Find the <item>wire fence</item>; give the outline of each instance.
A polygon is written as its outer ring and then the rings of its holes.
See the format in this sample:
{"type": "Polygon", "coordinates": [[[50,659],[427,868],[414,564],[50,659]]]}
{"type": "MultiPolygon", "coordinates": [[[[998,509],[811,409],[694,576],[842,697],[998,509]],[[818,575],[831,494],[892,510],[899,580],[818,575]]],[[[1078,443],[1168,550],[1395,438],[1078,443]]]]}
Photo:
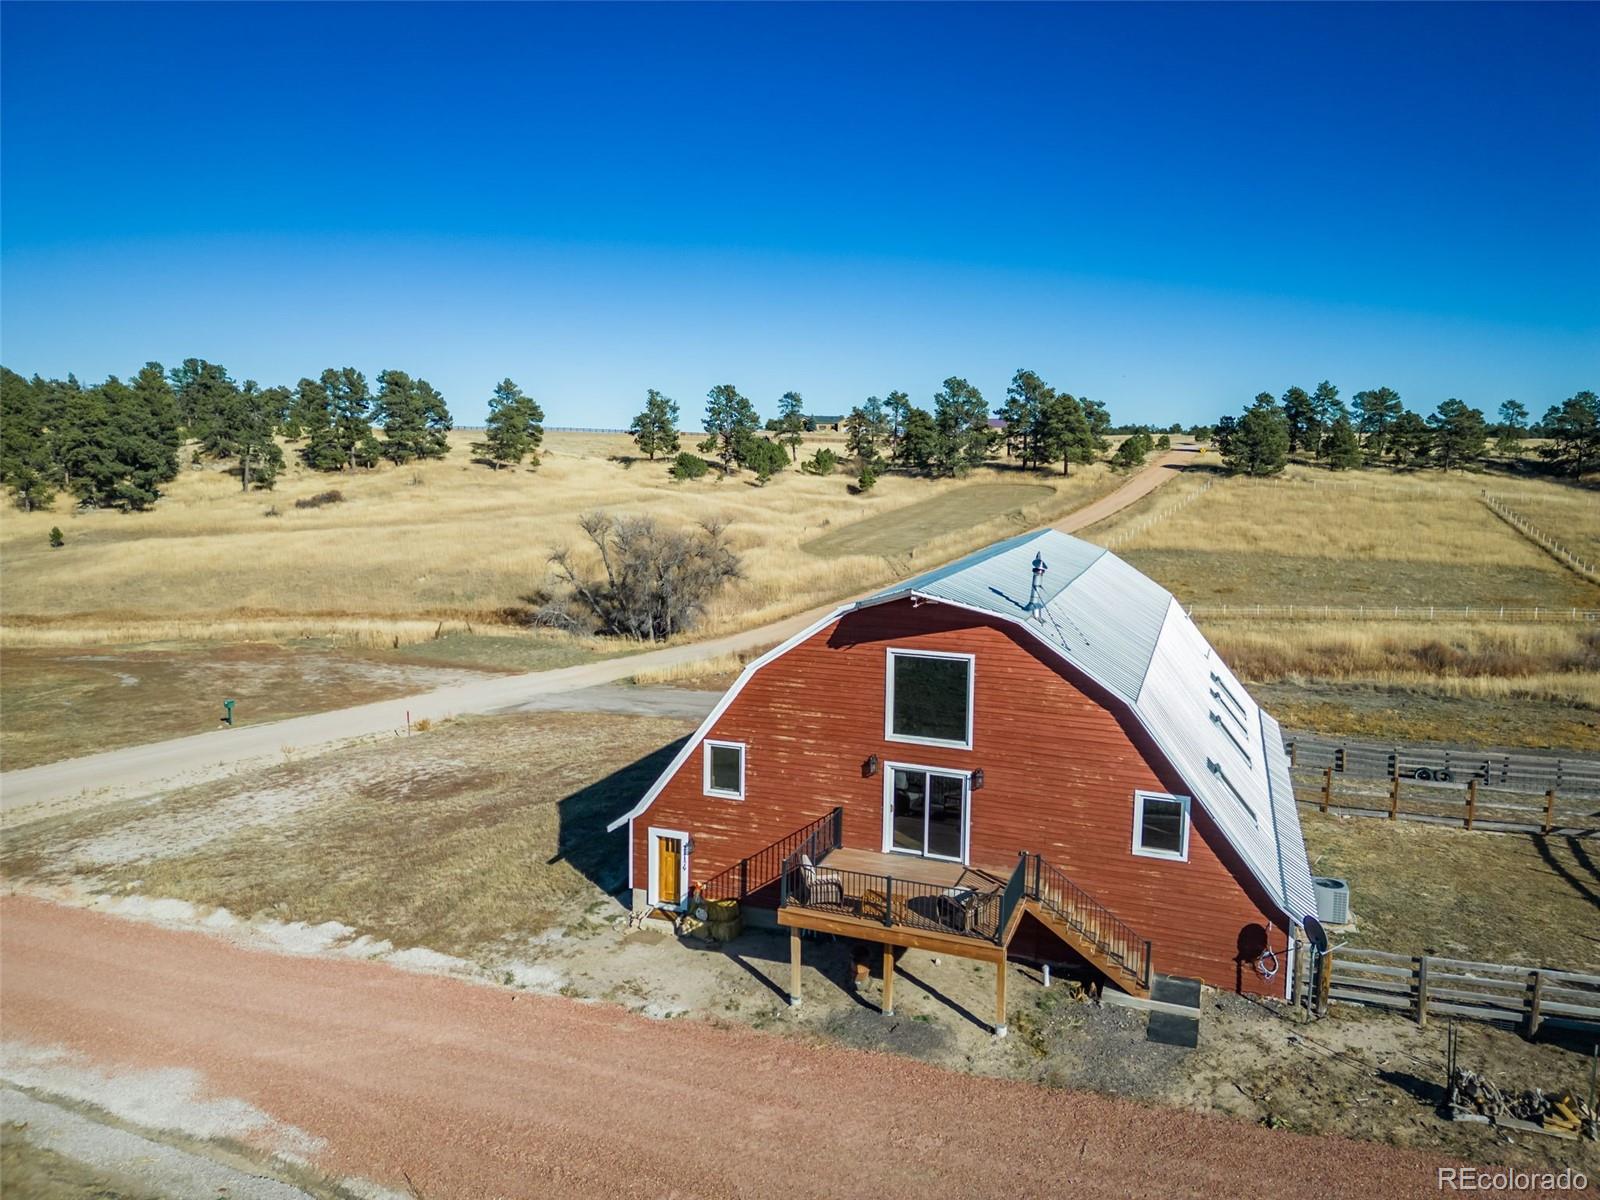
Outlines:
{"type": "Polygon", "coordinates": [[[1146,515],[1133,523],[1115,532],[1101,542],[1106,549],[1114,550],[1126,544],[1140,534],[1192,504],[1213,487],[1216,481],[1215,476],[1206,479],[1202,486],[1173,503],[1146,515]]]}
{"type": "Polygon", "coordinates": [[[1541,548],[1559,563],[1592,582],[1600,583],[1600,565],[1585,556],[1581,556],[1557,541],[1512,508],[1502,499],[1485,490],[1480,495],[1481,500],[1488,508],[1525,538],[1541,548]]]}
{"type": "Polygon", "coordinates": [[[1524,623],[1600,623],[1600,609],[1572,607],[1525,607],[1469,605],[1373,605],[1339,606],[1322,604],[1278,605],[1248,604],[1194,605],[1187,610],[1191,618],[1218,620],[1242,619],[1265,620],[1371,621],[1500,621],[1524,623]]]}

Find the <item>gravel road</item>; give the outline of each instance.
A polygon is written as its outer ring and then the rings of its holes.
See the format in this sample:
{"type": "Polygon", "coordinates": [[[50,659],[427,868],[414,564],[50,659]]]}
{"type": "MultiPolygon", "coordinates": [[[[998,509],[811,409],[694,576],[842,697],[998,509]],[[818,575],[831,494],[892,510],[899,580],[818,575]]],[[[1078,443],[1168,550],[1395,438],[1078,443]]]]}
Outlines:
{"type": "MultiPolygon", "coordinates": [[[[31,816],[144,794],[156,786],[186,786],[233,773],[252,765],[281,761],[286,751],[302,753],[356,738],[391,735],[404,728],[407,718],[437,721],[452,716],[513,710],[539,699],[623,680],[638,673],[772,645],[797,633],[832,610],[832,604],[741,633],[573,667],[481,680],[410,696],[260,725],[225,729],[92,755],[0,774],[0,813],[12,814],[29,807],[31,816]]],[[[1192,449],[1171,451],[1128,479],[1121,487],[1052,526],[1066,532],[1082,529],[1139,500],[1177,475],[1193,455],[1192,449]]]]}
{"type": "Polygon", "coordinates": [[[429,1197],[879,1197],[1071,1195],[1177,1198],[1246,1195],[1266,1180],[1293,1180],[1292,1195],[1369,1200],[1436,1195],[1436,1157],[1366,1143],[1308,1138],[1179,1110],[944,1071],[915,1061],[690,1020],[652,1021],[620,1010],[365,963],[249,951],[220,939],[16,897],[0,900],[0,969],[3,973],[6,1036],[95,1063],[102,1072],[196,1072],[206,1091],[317,1140],[316,1169],[404,1190],[429,1197]]]}

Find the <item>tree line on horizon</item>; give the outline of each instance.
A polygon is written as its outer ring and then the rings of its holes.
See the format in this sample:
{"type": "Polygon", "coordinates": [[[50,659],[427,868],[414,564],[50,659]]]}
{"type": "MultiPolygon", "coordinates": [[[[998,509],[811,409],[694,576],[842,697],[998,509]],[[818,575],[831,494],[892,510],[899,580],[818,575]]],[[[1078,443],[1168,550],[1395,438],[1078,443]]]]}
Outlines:
{"type": "MultiPolygon", "coordinates": [[[[397,464],[444,457],[453,423],[444,396],[424,379],[393,368],[378,372],[374,387],[353,367],[330,368],[289,388],[234,380],[223,365],[192,357],[170,371],[151,361],[127,381],[113,375],[101,384],[85,386],[71,374],[64,380],[24,376],[0,366],[0,480],[24,511],[49,506],[61,491],[74,495],[82,506],[142,510],[153,504],[180,469],[180,450],[192,442],[191,463],[221,462],[238,475],[242,490],[271,489],[285,464],[284,443],[312,470],[332,472],[371,468],[384,459],[397,464]]],[[[536,460],[543,435],[543,409],[508,378],[494,388],[484,440],[472,447],[493,468],[536,460]]]]}
{"type": "MultiPolygon", "coordinates": [[[[961,475],[1003,451],[1026,469],[1060,465],[1064,474],[1075,464],[1088,464],[1110,447],[1105,435],[1114,430],[1105,404],[1054,389],[1032,370],[1016,371],[1002,406],[991,411],[980,390],[963,377],[947,377],[927,408],[914,403],[906,391],[894,390],[854,406],[842,421],[847,453],[855,461],[860,491],[868,490],[885,469],[937,476],[961,475]]],[[[763,423],[752,401],[730,383],[710,389],[702,423],[703,440],[696,444],[700,453],[718,461],[725,473],[750,468],[762,484],[775,473],[799,462],[798,449],[815,426],[798,391],[785,392],[779,400],[777,416],[763,423]]],[[[672,472],[679,478],[695,478],[707,471],[706,460],[681,449],[680,406],[652,388],[629,430],[640,450],[653,460],[660,454],[677,455],[672,472]]],[[[819,474],[832,470],[839,457],[825,447],[800,467],[819,474]]]]}
{"type": "MultiPolygon", "coordinates": [[[[285,465],[284,442],[310,469],[334,472],[444,457],[453,423],[444,397],[425,380],[391,368],[378,372],[374,389],[356,368],[330,368],[289,388],[234,380],[222,365],[191,357],[169,371],[151,361],[126,381],[114,375],[98,385],[22,375],[0,366],[0,481],[24,510],[46,507],[63,491],[87,507],[148,508],[180,469],[180,450],[192,442],[191,463],[221,462],[238,475],[242,490],[270,489],[285,465]]],[[[1386,386],[1354,393],[1348,406],[1326,380],[1311,391],[1292,386],[1279,398],[1263,391],[1242,413],[1190,431],[1212,439],[1230,471],[1255,475],[1275,474],[1298,452],[1339,471],[1365,465],[1461,467],[1481,458],[1491,437],[1501,456],[1519,456],[1525,436],[1547,439],[1538,454],[1556,470],[1576,476],[1600,468],[1600,402],[1587,390],[1551,407],[1536,424],[1522,403],[1507,400],[1494,424],[1458,399],[1446,400],[1427,418],[1405,408],[1398,393],[1386,386]]],[[[954,477],[1003,455],[1027,470],[1088,465],[1107,453],[1110,434],[1128,434],[1108,460],[1115,469],[1135,468],[1181,426],[1114,425],[1105,403],[1055,389],[1030,369],[1017,370],[1001,405],[991,410],[979,389],[961,376],[948,377],[926,407],[898,389],[854,405],[841,422],[860,491],[868,491],[884,471],[954,477]]],[[[763,422],[753,403],[732,384],[720,384],[708,392],[698,453],[718,462],[725,473],[749,468],[761,484],[789,466],[827,474],[841,462],[829,447],[801,463],[798,450],[816,426],[797,390],[780,396],[775,417],[763,422]]],[[[478,461],[498,470],[528,462],[537,469],[544,432],[544,410],[508,378],[493,389],[483,439],[470,445],[478,461]]],[[[709,470],[707,459],[682,450],[678,404],[652,388],[629,430],[643,454],[675,456],[671,470],[678,479],[699,477],[709,470]]]]}
{"type": "Polygon", "coordinates": [[[1444,400],[1426,417],[1404,406],[1399,392],[1387,386],[1355,392],[1346,406],[1336,386],[1324,379],[1312,392],[1293,385],[1280,398],[1261,391],[1239,416],[1225,415],[1213,429],[1195,431],[1209,437],[1230,473],[1264,476],[1282,471],[1293,454],[1304,453],[1336,470],[1382,465],[1403,468],[1463,469],[1482,459],[1492,439],[1495,453],[1504,458],[1520,458],[1527,437],[1546,439],[1537,454],[1556,471],[1576,477],[1600,467],[1600,398],[1585,390],[1548,409],[1539,423],[1531,423],[1528,408],[1514,398],[1501,404],[1496,422],[1490,422],[1482,411],[1454,398],[1444,400]]]}

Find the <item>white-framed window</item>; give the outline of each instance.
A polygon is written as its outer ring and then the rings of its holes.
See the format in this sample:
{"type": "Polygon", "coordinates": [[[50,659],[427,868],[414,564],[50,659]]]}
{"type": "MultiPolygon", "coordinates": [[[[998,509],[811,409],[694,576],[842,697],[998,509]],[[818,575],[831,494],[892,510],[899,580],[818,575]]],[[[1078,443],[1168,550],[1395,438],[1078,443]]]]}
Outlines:
{"type": "Polygon", "coordinates": [[[703,744],[703,790],[706,795],[730,799],[743,800],[745,792],[745,747],[743,743],[707,740],[703,744]]]}
{"type": "Polygon", "coordinates": [[[1141,791],[1134,792],[1133,833],[1132,851],[1135,855],[1187,862],[1190,830],[1190,797],[1141,791]]]}
{"type": "Polygon", "coordinates": [[[886,657],[885,738],[891,741],[969,749],[973,746],[973,731],[975,656],[971,654],[889,648],[886,657]]]}

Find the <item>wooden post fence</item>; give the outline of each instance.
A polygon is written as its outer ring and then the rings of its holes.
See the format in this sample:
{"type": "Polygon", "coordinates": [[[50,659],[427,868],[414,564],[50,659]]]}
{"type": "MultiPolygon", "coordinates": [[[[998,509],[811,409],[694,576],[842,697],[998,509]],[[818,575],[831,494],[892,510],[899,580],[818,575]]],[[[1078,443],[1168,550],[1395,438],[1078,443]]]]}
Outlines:
{"type": "Polygon", "coordinates": [[[1325,767],[1320,809],[1323,814],[1328,813],[1331,801],[1332,793],[1333,767],[1325,767]]]}
{"type": "Polygon", "coordinates": [[[1553,824],[1554,809],[1556,794],[1555,789],[1552,787],[1546,791],[1546,801],[1541,833],[1547,835],[1553,830],[1553,824]]]}
{"type": "Polygon", "coordinates": [[[1397,819],[1400,793],[1400,765],[1398,752],[1395,752],[1390,794],[1390,804],[1388,816],[1391,821],[1397,819]]]}
{"type": "Polygon", "coordinates": [[[1429,957],[1419,955],[1416,959],[1416,998],[1415,1015],[1419,1027],[1426,1027],[1427,1020],[1429,957]]]}
{"type": "Polygon", "coordinates": [[[1473,777],[1468,783],[1466,802],[1465,829],[1471,830],[1476,816],[1477,778],[1473,777]]]}

